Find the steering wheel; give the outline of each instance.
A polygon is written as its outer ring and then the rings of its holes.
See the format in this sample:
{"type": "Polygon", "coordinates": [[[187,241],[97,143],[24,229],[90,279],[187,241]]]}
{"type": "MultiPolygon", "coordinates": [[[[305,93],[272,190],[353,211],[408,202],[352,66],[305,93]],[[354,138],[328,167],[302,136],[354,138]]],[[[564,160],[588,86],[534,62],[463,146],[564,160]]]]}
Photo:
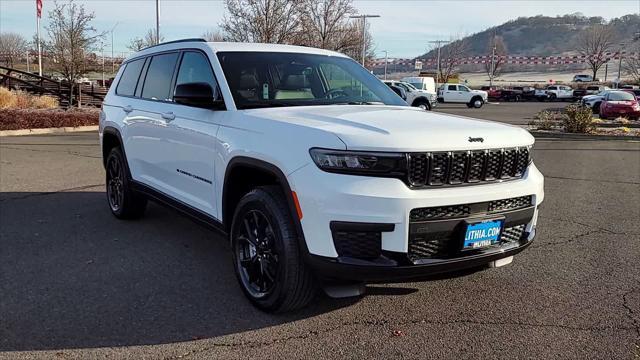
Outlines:
{"type": "Polygon", "coordinates": [[[341,89],[331,89],[325,93],[325,98],[330,99],[334,99],[344,97],[349,97],[349,94],[345,91],[341,89]]]}

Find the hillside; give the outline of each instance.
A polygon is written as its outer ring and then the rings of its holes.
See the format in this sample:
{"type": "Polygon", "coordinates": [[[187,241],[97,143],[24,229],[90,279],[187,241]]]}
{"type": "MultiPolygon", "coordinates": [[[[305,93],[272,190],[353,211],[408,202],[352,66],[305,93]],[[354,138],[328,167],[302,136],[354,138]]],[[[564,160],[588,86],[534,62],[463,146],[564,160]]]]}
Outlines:
{"type": "MultiPolygon", "coordinates": [[[[574,54],[580,32],[591,25],[595,24],[606,23],[601,17],[586,17],[578,13],[557,17],[540,16],[530,17],[521,17],[503,24],[466,37],[469,45],[468,56],[486,55],[489,41],[494,35],[502,37],[509,55],[525,55],[550,56],[574,54]]],[[[607,23],[612,25],[615,31],[615,45],[623,42],[630,43],[636,33],[640,31],[640,15],[631,14],[618,18],[613,19],[607,23]]],[[[419,57],[435,57],[437,53],[433,50],[419,57]]],[[[442,46],[446,54],[446,46],[442,46]]]]}

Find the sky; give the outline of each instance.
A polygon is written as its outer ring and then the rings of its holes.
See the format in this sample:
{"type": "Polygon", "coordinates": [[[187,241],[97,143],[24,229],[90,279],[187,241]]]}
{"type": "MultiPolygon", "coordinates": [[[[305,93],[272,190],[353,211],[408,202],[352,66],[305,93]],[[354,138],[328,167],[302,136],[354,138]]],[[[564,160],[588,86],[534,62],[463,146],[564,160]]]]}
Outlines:
{"type": "MultiPolygon", "coordinates": [[[[579,1],[545,0],[532,1],[518,0],[493,0],[405,1],[355,0],[354,5],[361,14],[376,14],[382,17],[370,19],[370,28],[378,56],[382,57],[383,51],[388,51],[389,57],[415,57],[425,52],[431,40],[448,39],[453,35],[472,34],[519,17],[540,15],[553,16],[580,12],[586,16],[601,16],[607,19],[640,12],[640,0],[583,0],[579,1]]],[[[105,48],[106,56],[111,54],[111,31],[113,28],[113,48],[116,55],[129,51],[126,46],[132,38],[145,36],[147,29],[155,27],[155,0],[75,0],[97,16],[92,25],[100,31],[108,32],[105,48]]],[[[217,29],[224,16],[225,9],[223,0],[160,0],[160,31],[167,41],[183,38],[200,37],[205,31],[217,29]]],[[[18,32],[30,40],[36,30],[35,0],[0,0],[0,32],[18,32]]],[[[48,12],[53,8],[53,0],[43,0],[42,32],[48,20],[48,12]]]]}

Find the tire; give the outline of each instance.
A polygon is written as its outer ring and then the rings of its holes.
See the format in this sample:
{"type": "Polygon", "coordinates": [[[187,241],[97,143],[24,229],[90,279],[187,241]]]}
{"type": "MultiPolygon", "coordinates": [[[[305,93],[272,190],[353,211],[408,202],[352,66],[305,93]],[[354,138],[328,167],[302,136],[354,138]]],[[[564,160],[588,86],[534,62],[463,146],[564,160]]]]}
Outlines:
{"type": "Polygon", "coordinates": [[[483,99],[479,97],[475,97],[471,99],[472,100],[468,103],[468,107],[471,108],[481,108],[484,104],[484,100],[481,100],[483,99]]]}
{"type": "Polygon", "coordinates": [[[417,99],[417,100],[413,102],[412,106],[420,108],[424,110],[429,111],[431,110],[431,106],[429,102],[427,100],[423,99],[417,99]]]}
{"type": "Polygon", "coordinates": [[[300,241],[300,236],[297,231],[287,202],[280,188],[276,186],[257,187],[242,197],[234,214],[230,236],[234,269],[243,293],[257,307],[266,312],[286,312],[301,308],[308,304],[317,292],[316,282],[311,271],[304,261],[300,241]]]}
{"type": "Polygon", "coordinates": [[[592,112],[595,114],[599,114],[600,112],[600,108],[601,102],[598,102],[594,104],[592,108],[592,112]]]}
{"type": "Polygon", "coordinates": [[[557,100],[557,96],[555,94],[551,94],[549,97],[549,101],[555,101],[557,100]]]}
{"type": "Polygon", "coordinates": [[[147,199],[133,190],[131,186],[131,177],[126,165],[126,161],[119,147],[113,147],[107,157],[106,166],[106,191],[108,204],[113,215],[120,219],[134,219],[139,218],[144,215],[147,203],[147,199]]]}
{"type": "Polygon", "coordinates": [[[515,95],[514,101],[517,102],[523,101],[522,100],[522,99],[521,95],[515,95]]]}

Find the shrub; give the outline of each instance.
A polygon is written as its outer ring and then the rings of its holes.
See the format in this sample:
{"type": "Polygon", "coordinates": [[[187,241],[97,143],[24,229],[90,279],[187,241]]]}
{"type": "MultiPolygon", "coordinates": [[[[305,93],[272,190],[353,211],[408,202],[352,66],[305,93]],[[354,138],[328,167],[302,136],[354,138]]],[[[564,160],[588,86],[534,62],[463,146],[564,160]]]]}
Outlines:
{"type": "Polygon", "coordinates": [[[55,98],[46,95],[40,96],[32,95],[22,91],[14,91],[1,87],[0,88],[0,109],[50,109],[58,107],[58,102],[55,98]]]}
{"type": "Polygon", "coordinates": [[[0,109],[14,108],[15,107],[16,99],[16,95],[11,91],[10,90],[3,87],[0,87],[0,109]]]}
{"type": "Polygon", "coordinates": [[[556,123],[558,119],[557,113],[547,110],[543,110],[536,114],[535,118],[528,124],[534,127],[539,130],[550,130],[555,127],[556,123]]]}
{"type": "Polygon", "coordinates": [[[0,130],[11,130],[58,127],[74,127],[92,125],[97,125],[99,118],[99,110],[95,109],[89,110],[75,110],[47,109],[5,109],[0,111],[0,130]]]}
{"type": "Polygon", "coordinates": [[[565,132],[574,133],[589,133],[593,131],[596,127],[593,121],[592,116],[592,109],[588,107],[576,104],[571,104],[565,108],[565,112],[566,116],[563,122],[565,132]]]}

